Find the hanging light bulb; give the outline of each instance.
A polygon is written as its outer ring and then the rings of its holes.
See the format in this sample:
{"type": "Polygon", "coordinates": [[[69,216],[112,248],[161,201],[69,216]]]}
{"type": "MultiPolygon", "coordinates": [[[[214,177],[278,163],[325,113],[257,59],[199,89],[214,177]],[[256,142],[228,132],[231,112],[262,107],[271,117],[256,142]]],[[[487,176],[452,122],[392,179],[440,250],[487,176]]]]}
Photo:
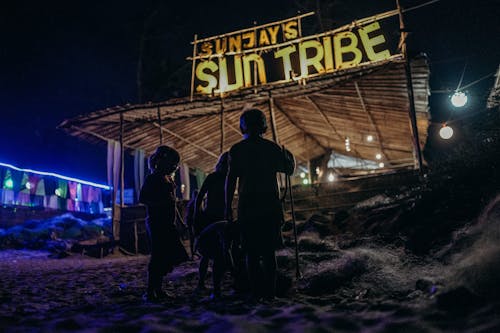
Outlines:
{"type": "Polygon", "coordinates": [[[378,161],[379,160],[382,158],[382,154],[378,153],[375,155],[375,157],[378,161]]]}
{"type": "Polygon", "coordinates": [[[386,165],[382,162],[381,162],[378,164],[379,168],[382,168],[386,165]]]}
{"type": "Polygon", "coordinates": [[[462,107],[467,103],[468,99],[467,95],[464,92],[458,91],[452,95],[450,99],[453,106],[456,107],[462,107]]]}
{"type": "Polygon", "coordinates": [[[366,137],[366,141],[369,142],[373,142],[374,138],[373,135],[367,135],[366,137]]]}
{"type": "Polygon", "coordinates": [[[335,179],[335,177],[333,173],[329,173],[328,177],[328,181],[331,182],[333,182],[335,179]]]}
{"type": "Polygon", "coordinates": [[[446,140],[450,139],[453,135],[453,129],[445,123],[441,128],[439,132],[439,134],[441,138],[446,140]]]}
{"type": "Polygon", "coordinates": [[[306,176],[304,172],[301,172],[300,174],[300,178],[302,178],[302,179],[306,177],[304,176],[306,176]]]}

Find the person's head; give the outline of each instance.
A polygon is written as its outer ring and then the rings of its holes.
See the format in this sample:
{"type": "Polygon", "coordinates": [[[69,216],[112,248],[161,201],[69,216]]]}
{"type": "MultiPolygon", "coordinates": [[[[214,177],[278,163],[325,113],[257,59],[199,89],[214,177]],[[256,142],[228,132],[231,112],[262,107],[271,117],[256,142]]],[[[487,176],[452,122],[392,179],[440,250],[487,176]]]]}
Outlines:
{"type": "Polygon", "coordinates": [[[220,155],[216,165],[215,168],[215,172],[222,173],[227,173],[228,165],[228,159],[229,153],[226,151],[220,155]]]}
{"type": "Polygon", "coordinates": [[[180,156],[178,152],[173,148],[168,146],[163,145],[158,147],[154,153],[150,156],[149,161],[149,167],[152,172],[157,172],[166,175],[171,174],[176,171],[179,165],[180,160],[180,156]]]}
{"type": "Polygon", "coordinates": [[[265,115],[261,110],[255,108],[244,111],[240,118],[240,129],[242,134],[250,136],[257,136],[262,134],[266,132],[267,128],[267,123],[265,115]]]}

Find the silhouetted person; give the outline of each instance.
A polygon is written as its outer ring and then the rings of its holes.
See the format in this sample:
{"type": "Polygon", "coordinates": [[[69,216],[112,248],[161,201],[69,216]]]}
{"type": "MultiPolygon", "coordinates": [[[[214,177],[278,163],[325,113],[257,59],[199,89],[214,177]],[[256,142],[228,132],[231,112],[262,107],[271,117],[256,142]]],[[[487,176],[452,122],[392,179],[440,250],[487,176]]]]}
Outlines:
{"type": "Polygon", "coordinates": [[[207,226],[214,222],[224,220],[225,218],[225,184],[228,166],[228,152],[224,152],[220,156],[215,167],[215,170],[207,176],[202,185],[198,194],[195,207],[195,235],[197,235],[207,226]],[[202,212],[202,203],[206,194],[206,197],[204,210],[202,212]]]}
{"type": "Polygon", "coordinates": [[[238,205],[237,212],[243,250],[245,252],[249,283],[254,297],[274,298],[276,285],[276,262],[275,251],[279,247],[281,239],[280,229],[283,218],[282,206],[279,197],[277,178],[277,172],[292,174],[295,167],[295,161],[293,155],[288,151],[283,151],[277,144],[262,137],[267,128],[266,118],[263,112],[257,109],[251,109],[244,112],[240,118],[240,129],[243,135],[243,140],[232,146],[229,152],[229,167],[226,184],[226,217],[232,221],[232,203],[236,185],[238,179],[238,205]]]}
{"type": "Polygon", "coordinates": [[[150,260],[148,266],[148,272],[147,291],[144,297],[150,301],[156,301],[168,295],[162,289],[163,277],[172,271],[174,266],[188,260],[188,256],[183,245],[180,240],[179,235],[174,223],[176,214],[176,203],[175,190],[176,186],[172,177],[173,173],[177,170],[180,159],[178,152],[169,146],[159,146],[149,160],[149,165],[151,172],[146,178],[143,186],[141,189],[139,201],[146,205],[147,211],[146,227],[151,247],[151,251],[150,260]]]}
{"type": "Polygon", "coordinates": [[[205,289],[204,283],[207,273],[209,263],[212,262],[213,293],[211,295],[211,299],[217,299],[221,297],[221,284],[224,273],[228,270],[234,268],[231,251],[233,244],[237,242],[239,235],[236,231],[236,222],[229,223],[225,220],[212,223],[202,230],[195,243],[196,250],[201,256],[199,268],[199,279],[196,292],[200,292],[205,289]]]}
{"type": "Polygon", "coordinates": [[[222,238],[220,237],[222,231],[220,222],[217,228],[210,228],[211,225],[224,220],[225,208],[225,183],[227,171],[227,159],[228,153],[224,152],[219,158],[213,172],[208,175],[204,181],[197,196],[194,212],[195,216],[194,221],[194,232],[198,246],[196,250],[201,255],[199,266],[199,276],[198,285],[196,289],[199,292],[205,288],[204,283],[208,267],[210,261],[212,261],[212,270],[214,286],[214,297],[220,296],[220,279],[225,269],[222,238]],[[204,209],[202,210],[202,202],[205,201],[204,209]]]}

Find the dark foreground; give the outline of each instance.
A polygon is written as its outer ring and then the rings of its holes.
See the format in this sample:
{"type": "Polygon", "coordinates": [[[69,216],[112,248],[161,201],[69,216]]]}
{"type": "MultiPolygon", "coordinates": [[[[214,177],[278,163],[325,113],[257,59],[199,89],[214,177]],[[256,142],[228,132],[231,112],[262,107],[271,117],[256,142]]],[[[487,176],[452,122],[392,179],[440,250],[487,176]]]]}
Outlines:
{"type": "Polygon", "coordinates": [[[208,292],[200,296],[192,295],[197,279],[197,260],[180,265],[169,277],[170,282],[165,288],[175,296],[158,304],[146,303],[141,298],[145,288],[147,256],[127,256],[116,252],[101,259],[74,253],[62,259],[50,259],[48,251],[6,250],[0,252],[0,332],[306,332],[500,332],[500,286],[500,267],[500,198],[496,198],[483,208],[478,217],[468,221],[440,221],[448,228],[436,227],[443,214],[435,210],[424,224],[434,225],[423,230],[411,227],[417,219],[423,219],[427,213],[411,214],[417,199],[409,197],[402,201],[400,195],[398,199],[383,197],[374,198],[343,214],[317,214],[299,222],[301,279],[296,280],[293,246],[289,235],[285,235],[285,248],[279,252],[278,261],[280,272],[280,296],[274,302],[254,303],[246,301],[232,292],[230,277],[226,276],[224,287],[225,297],[219,301],[210,301],[208,292]]]}

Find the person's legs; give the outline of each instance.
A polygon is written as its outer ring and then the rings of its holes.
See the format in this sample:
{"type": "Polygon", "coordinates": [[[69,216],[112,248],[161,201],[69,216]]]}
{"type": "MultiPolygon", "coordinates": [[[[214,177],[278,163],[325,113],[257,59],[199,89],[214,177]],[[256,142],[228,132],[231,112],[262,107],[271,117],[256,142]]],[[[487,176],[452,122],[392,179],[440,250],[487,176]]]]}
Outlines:
{"type": "Polygon", "coordinates": [[[221,286],[222,278],[224,274],[226,267],[225,263],[225,259],[222,253],[220,253],[214,257],[213,264],[213,296],[216,297],[220,297],[221,295],[221,286]]]}
{"type": "Polygon", "coordinates": [[[197,290],[201,290],[205,288],[205,280],[207,273],[209,261],[209,259],[207,256],[203,255],[200,260],[199,267],[199,279],[198,281],[197,290]]]}
{"type": "Polygon", "coordinates": [[[277,269],[276,256],[274,250],[269,250],[264,253],[262,258],[263,260],[263,281],[264,287],[263,289],[264,293],[264,297],[272,298],[276,296],[276,291],[277,269]]]}

